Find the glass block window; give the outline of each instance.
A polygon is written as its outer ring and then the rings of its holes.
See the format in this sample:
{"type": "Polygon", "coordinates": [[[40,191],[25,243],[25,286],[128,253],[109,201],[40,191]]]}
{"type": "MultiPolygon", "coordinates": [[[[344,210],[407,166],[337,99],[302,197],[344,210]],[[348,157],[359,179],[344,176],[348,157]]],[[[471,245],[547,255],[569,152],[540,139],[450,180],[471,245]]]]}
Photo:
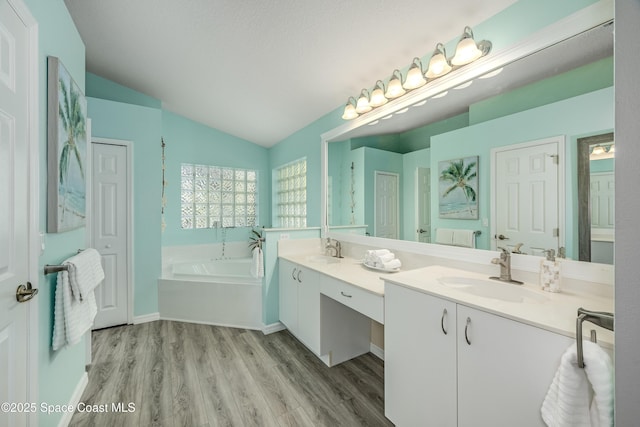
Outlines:
{"type": "Polygon", "coordinates": [[[252,227],[257,225],[258,211],[258,173],[254,170],[237,169],[193,164],[181,164],[181,225],[183,229],[209,228],[220,227],[252,227]]]}
{"type": "Polygon", "coordinates": [[[282,166],[276,170],[274,176],[276,180],[277,198],[276,209],[280,227],[293,228],[303,228],[307,226],[306,181],[306,174],[307,170],[306,157],[282,166]]]}

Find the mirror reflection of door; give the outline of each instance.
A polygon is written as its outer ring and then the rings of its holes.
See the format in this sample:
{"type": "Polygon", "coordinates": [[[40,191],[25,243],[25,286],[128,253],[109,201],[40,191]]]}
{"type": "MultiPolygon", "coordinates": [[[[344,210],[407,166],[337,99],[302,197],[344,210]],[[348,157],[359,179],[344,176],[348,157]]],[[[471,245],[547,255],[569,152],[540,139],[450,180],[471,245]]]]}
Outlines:
{"type": "Polygon", "coordinates": [[[560,247],[564,245],[560,240],[560,232],[559,219],[564,215],[559,204],[559,182],[563,161],[559,160],[561,136],[532,142],[494,149],[492,159],[494,163],[494,194],[495,200],[494,213],[495,229],[494,248],[503,247],[515,252],[539,256],[543,256],[545,250],[553,249],[557,252],[560,247]]]}
{"type": "Polygon", "coordinates": [[[607,133],[578,139],[578,197],[579,219],[578,229],[579,243],[579,260],[609,264],[613,264],[614,260],[613,246],[615,225],[614,220],[614,197],[615,189],[614,170],[615,146],[613,133],[607,133]]]}
{"type": "Polygon", "coordinates": [[[430,168],[417,167],[416,172],[416,178],[417,182],[416,189],[417,193],[416,198],[417,212],[416,237],[416,241],[427,243],[431,243],[431,237],[430,233],[431,225],[430,188],[430,168]]]}
{"type": "Polygon", "coordinates": [[[394,173],[378,171],[375,172],[375,220],[374,236],[379,237],[397,239],[399,227],[399,175],[394,173]]]}

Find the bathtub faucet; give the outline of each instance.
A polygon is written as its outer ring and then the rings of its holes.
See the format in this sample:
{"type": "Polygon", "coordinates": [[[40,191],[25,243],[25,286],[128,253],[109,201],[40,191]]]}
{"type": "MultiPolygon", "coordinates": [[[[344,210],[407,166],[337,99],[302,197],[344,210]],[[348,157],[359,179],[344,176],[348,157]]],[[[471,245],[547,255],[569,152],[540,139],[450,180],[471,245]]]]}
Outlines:
{"type": "Polygon", "coordinates": [[[325,253],[329,251],[330,250],[334,250],[334,254],[333,256],[337,258],[343,258],[341,251],[341,244],[338,240],[333,240],[336,244],[332,244],[332,239],[331,238],[327,238],[325,246],[325,253]]]}

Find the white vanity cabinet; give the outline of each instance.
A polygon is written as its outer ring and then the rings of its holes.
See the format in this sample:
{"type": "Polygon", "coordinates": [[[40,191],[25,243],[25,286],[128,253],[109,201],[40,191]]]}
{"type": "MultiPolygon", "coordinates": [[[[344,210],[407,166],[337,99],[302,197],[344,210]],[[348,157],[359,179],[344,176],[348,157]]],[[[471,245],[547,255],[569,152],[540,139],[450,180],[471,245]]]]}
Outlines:
{"type": "Polygon", "coordinates": [[[399,427],[421,425],[456,426],[544,426],[540,413],[540,407],[564,352],[574,342],[570,338],[387,282],[385,288],[385,415],[399,427]]]}
{"type": "Polygon", "coordinates": [[[290,331],[294,335],[313,352],[320,356],[320,296],[319,289],[320,277],[319,273],[286,260],[280,259],[279,272],[279,310],[280,320],[290,331]]]}

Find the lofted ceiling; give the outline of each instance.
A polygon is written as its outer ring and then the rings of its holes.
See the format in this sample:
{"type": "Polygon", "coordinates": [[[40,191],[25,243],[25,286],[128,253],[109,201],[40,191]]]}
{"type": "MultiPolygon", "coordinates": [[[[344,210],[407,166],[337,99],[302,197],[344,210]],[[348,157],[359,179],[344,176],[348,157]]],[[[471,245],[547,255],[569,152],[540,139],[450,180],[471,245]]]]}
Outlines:
{"type": "Polygon", "coordinates": [[[516,0],[457,0],[446,4],[433,0],[273,0],[266,1],[232,0],[64,0],[86,46],[87,71],[161,100],[163,108],[222,131],[266,147],[271,146],[343,104],[349,96],[356,96],[363,87],[370,88],[376,80],[388,77],[394,69],[408,65],[414,56],[422,57],[431,52],[437,42],[446,42],[459,36],[465,26],[478,24],[511,4],[516,0]]]}

